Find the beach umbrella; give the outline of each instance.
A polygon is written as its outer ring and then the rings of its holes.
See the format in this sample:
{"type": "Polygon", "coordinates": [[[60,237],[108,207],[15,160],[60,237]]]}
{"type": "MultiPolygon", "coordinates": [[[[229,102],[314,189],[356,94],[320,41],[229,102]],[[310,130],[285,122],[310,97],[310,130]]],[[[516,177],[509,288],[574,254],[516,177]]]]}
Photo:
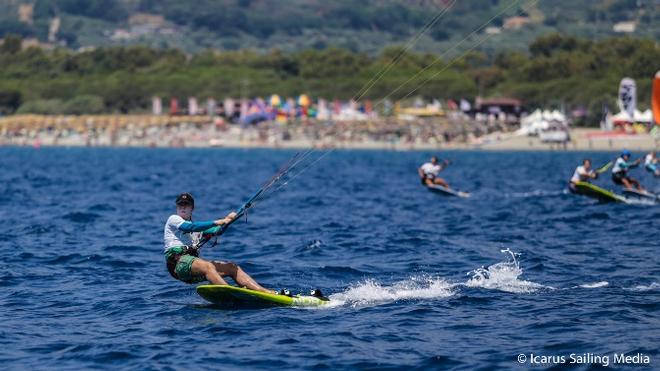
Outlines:
{"type": "Polygon", "coordinates": [[[298,98],[298,104],[303,107],[306,107],[310,105],[311,101],[310,99],[307,95],[303,94],[298,98]]]}

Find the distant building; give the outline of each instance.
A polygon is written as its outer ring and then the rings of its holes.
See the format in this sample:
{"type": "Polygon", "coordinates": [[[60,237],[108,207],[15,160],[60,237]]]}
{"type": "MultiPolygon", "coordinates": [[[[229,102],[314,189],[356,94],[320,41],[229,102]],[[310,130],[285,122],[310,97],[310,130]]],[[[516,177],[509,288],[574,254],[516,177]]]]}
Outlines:
{"type": "Polygon", "coordinates": [[[48,41],[51,43],[55,43],[57,40],[57,32],[58,34],[60,28],[61,22],[59,17],[56,17],[51,20],[49,27],[48,41]]]}
{"type": "Polygon", "coordinates": [[[127,40],[133,38],[133,36],[130,32],[130,31],[123,29],[115,29],[111,36],[110,37],[111,40],[116,41],[123,40],[127,40]]]}
{"type": "Polygon", "coordinates": [[[129,40],[156,34],[169,35],[176,33],[175,29],[170,26],[169,27],[167,22],[163,16],[144,13],[139,13],[129,17],[129,28],[119,28],[114,30],[109,36],[111,40],[116,41],[129,40]]]}
{"type": "Polygon", "coordinates": [[[502,28],[505,29],[519,29],[525,25],[530,23],[532,22],[530,18],[528,17],[517,16],[513,17],[510,17],[504,20],[504,22],[502,28]]]}
{"type": "Polygon", "coordinates": [[[616,23],[613,27],[613,31],[619,33],[634,33],[636,29],[636,22],[632,21],[627,21],[623,22],[620,22],[616,23]]]}
{"type": "Polygon", "coordinates": [[[485,99],[478,96],[475,101],[475,106],[474,108],[475,112],[486,114],[496,114],[503,113],[513,115],[519,117],[522,110],[522,101],[517,99],[509,98],[489,98],[485,99]]]}
{"type": "Polygon", "coordinates": [[[20,22],[21,22],[32,25],[33,23],[33,10],[34,6],[31,4],[20,4],[18,10],[18,14],[20,22]]]}
{"type": "Polygon", "coordinates": [[[128,22],[131,26],[142,25],[147,25],[153,28],[159,28],[164,26],[166,22],[164,17],[161,15],[156,15],[145,13],[138,13],[133,15],[129,18],[128,22]]]}
{"type": "Polygon", "coordinates": [[[22,38],[21,49],[24,50],[30,48],[38,48],[46,50],[51,50],[55,47],[52,44],[40,42],[37,38],[24,38],[23,40],[22,38]]]}
{"type": "Polygon", "coordinates": [[[490,26],[492,27],[488,27],[485,29],[485,33],[489,35],[493,35],[500,34],[501,32],[501,28],[499,27],[490,26]]]}

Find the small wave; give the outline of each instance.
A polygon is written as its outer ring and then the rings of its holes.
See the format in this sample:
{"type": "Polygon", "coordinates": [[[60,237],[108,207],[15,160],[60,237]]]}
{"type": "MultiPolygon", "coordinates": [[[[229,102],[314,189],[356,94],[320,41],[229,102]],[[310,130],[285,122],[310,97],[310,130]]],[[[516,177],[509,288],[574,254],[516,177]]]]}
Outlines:
{"type": "Polygon", "coordinates": [[[79,261],[83,260],[87,258],[77,253],[73,253],[71,254],[59,255],[45,261],[46,264],[60,264],[67,263],[73,261],[79,261]]]}
{"type": "Polygon", "coordinates": [[[23,232],[29,234],[33,234],[38,235],[51,233],[51,232],[55,231],[55,228],[51,225],[46,225],[34,224],[36,225],[32,225],[26,226],[23,230],[23,232]]]}
{"type": "Polygon", "coordinates": [[[587,220],[609,220],[610,216],[606,213],[602,212],[593,212],[586,215],[560,216],[562,217],[547,220],[549,221],[565,223],[570,224],[577,223],[581,223],[587,220]]]}
{"type": "Polygon", "coordinates": [[[322,241],[318,239],[313,239],[315,240],[304,241],[302,245],[296,250],[301,251],[307,251],[322,250],[323,246],[323,242],[322,241]]]}
{"type": "Polygon", "coordinates": [[[347,275],[364,275],[369,273],[364,271],[363,271],[347,266],[333,266],[327,265],[329,266],[321,266],[319,270],[324,274],[329,275],[335,275],[340,277],[347,275]]]}
{"type": "Polygon", "coordinates": [[[563,195],[569,193],[565,190],[561,191],[536,190],[528,192],[522,192],[506,193],[504,197],[513,198],[519,198],[540,197],[554,197],[563,195]]]}
{"type": "Polygon", "coordinates": [[[609,282],[605,281],[600,281],[598,282],[590,283],[579,285],[580,288],[584,288],[588,289],[605,287],[609,285],[609,282]]]}
{"type": "Polygon", "coordinates": [[[119,192],[120,191],[124,190],[125,187],[121,184],[119,183],[115,183],[111,185],[110,185],[109,189],[113,191],[119,192]]]}
{"type": "Polygon", "coordinates": [[[320,248],[322,245],[322,241],[320,240],[311,240],[313,241],[309,241],[305,247],[309,249],[313,249],[320,248]]]}
{"type": "Polygon", "coordinates": [[[628,204],[635,205],[652,206],[660,204],[657,201],[649,199],[637,198],[631,197],[627,197],[626,199],[626,203],[628,204]]]}
{"type": "Polygon", "coordinates": [[[95,265],[100,268],[101,267],[126,268],[138,268],[146,266],[148,264],[146,262],[133,260],[125,260],[117,258],[108,255],[91,254],[91,255],[82,257],[78,260],[73,263],[78,264],[90,263],[95,265]]]}
{"type": "Polygon", "coordinates": [[[519,279],[523,272],[516,258],[516,254],[509,249],[501,250],[502,253],[509,254],[509,260],[492,265],[487,268],[482,267],[474,270],[468,273],[471,277],[464,285],[468,287],[477,287],[498,290],[513,293],[532,293],[544,288],[551,288],[551,287],[532,282],[519,279]]]}
{"type": "Polygon", "coordinates": [[[105,204],[96,204],[90,207],[89,210],[92,211],[116,211],[116,208],[111,205],[107,204],[103,203],[105,204]]]}
{"type": "Polygon", "coordinates": [[[73,222],[80,223],[88,223],[93,222],[97,219],[100,218],[100,215],[93,213],[76,212],[72,212],[67,214],[63,216],[63,219],[69,220],[73,222]]]}
{"type": "Polygon", "coordinates": [[[654,282],[649,285],[640,285],[629,288],[624,288],[625,290],[632,291],[642,292],[649,291],[660,290],[660,283],[656,282],[654,282]]]}
{"type": "Polygon", "coordinates": [[[357,284],[347,289],[346,291],[330,295],[331,303],[328,307],[333,307],[345,305],[349,305],[353,307],[360,307],[386,303],[400,300],[419,299],[442,298],[448,297],[453,295],[452,289],[453,285],[449,284],[443,278],[421,277],[411,277],[410,279],[396,283],[390,286],[385,286],[374,280],[370,279],[357,284]]]}
{"type": "MultiPolygon", "coordinates": [[[[331,303],[321,308],[327,308],[348,305],[354,307],[362,307],[382,304],[407,299],[428,299],[448,297],[454,295],[453,289],[458,286],[486,288],[513,293],[533,293],[543,289],[554,289],[553,287],[519,279],[523,272],[519,265],[516,254],[509,249],[500,251],[509,257],[507,261],[498,263],[486,268],[482,267],[469,272],[472,277],[466,283],[451,283],[441,277],[426,275],[414,276],[407,280],[396,283],[390,286],[385,286],[373,279],[366,280],[352,286],[342,292],[330,295],[331,303]]],[[[336,269],[336,267],[323,267],[327,269],[336,269]]],[[[602,281],[593,285],[603,285],[602,281]]]]}

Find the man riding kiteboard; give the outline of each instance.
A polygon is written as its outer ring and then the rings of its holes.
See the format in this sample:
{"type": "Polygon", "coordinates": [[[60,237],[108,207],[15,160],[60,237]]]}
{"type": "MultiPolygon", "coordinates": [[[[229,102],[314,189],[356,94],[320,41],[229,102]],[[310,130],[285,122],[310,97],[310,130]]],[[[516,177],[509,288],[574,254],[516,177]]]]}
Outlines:
{"type": "Polygon", "coordinates": [[[569,182],[569,190],[574,193],[578,193],[576,186],[578,182],[588,182],[592,179],[598,178],[598,173],[591,168],[591,159],[584,159],[583,164],[575,169],[574,173],[569,182]]]}
{"type": "Polygon", "coordinates": [[[236,264],[232,262],[216,261],[208,261],[199,257],[199,250],[197,246],[200,240],[204,238],[210,238],[222,226],[230,223],[236,218],[237,214],[233,212],[221,219],[209,221],[192,222],[192,214],[194,207],[194,198],[188,193],[182,193],[176,199],[176,213],[169,217],[164,228],[164,252],[166,259],[168,271],[174,278],[189,284],[201,282],[205,280],[217,285],[228,285],[223,277],[229,276],[241,287],[268,293],[275,293],[275,291],[264,288],[246,273],[236,264]]]}
{"type": "Polygon", "coordinates": [[[447,188],[451,188],[447,182],[443,179],[437,175],[449,165],[449,161],[445,160],[442,164],[439,164],[437,156],[432,156],[430,162],[424,163],[418,170],[418,174],[423,185],[429,186],[436,185],[440,185],[447,188]]]}
{"type": "Polygon", "coordinates": [[[658,160],[655,151],[652,151],[645,156],[645,162],[644,160],[645,168],[646,170],[651,173],[656,177],[660,177],[660,167],[657,166],[658,160]]]}
{"type": "Polygon", "coordinates": [[[637,180],[629,176],[628,173],[629,169],[637,167],[641,162],[641,158],[634,161],[629,161],[632,155],[630,151],[624,149],[621,154],[621,156],[617,158],[612,169],[612,179],[615,184],[623,185],[625,189],[631,190],[635,187],[638,191],[645,192],[645,190],[637,180]]]}

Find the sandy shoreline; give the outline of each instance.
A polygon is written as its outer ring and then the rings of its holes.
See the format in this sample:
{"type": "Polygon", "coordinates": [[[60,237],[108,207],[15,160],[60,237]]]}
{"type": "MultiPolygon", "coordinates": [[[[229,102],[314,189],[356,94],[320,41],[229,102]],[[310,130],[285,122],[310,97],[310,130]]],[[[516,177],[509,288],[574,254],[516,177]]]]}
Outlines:
{"type": "Polygon", "coordinates": [[[474,139],[469,142],[424,142],[418,139],[411,141],[376,141],[372,140],[340,141],[323,138],[318,140],[300,139],[283,140],[259,139],[257,135],[218,135],[218,133],[179,133],[175,136],[155,138],[147,137],[137,139],[133,138],[112,141],[108,138],[78,135],[61,138],[45,135],[34,138],[18,137],[14,138],[0,137],[0,146],[57,147],[154,148],[265,148],[279,149],[321,148],[407,151],[428,150],[473,150],[496,151],[617,151],[624,148],[634,151],[643,151],[658,150],[660,146],[660,137],[655,137],[650,134],[616,134],[608,135],[596,129],[575,129],[570,131],[571,139],[567,144],[544,143],[537,137],[520,136],[513,133],[493,133],[483,137],[474,139]]]}
{"type": "Polygon", "coordinates": [[[574,129],[570,131],[571,141],[565,145],[542,143],[538,137],[516,136],[485,144],[479,148],[486,150],[557,150],[590,151],[616,151],[626,148],[632,151],[645,151],[658,150],[660,147],[660,136],[654,136],[650,134],[632,134],[628,135],[620,134],[608,134],[596,129],[574,129]]]}

